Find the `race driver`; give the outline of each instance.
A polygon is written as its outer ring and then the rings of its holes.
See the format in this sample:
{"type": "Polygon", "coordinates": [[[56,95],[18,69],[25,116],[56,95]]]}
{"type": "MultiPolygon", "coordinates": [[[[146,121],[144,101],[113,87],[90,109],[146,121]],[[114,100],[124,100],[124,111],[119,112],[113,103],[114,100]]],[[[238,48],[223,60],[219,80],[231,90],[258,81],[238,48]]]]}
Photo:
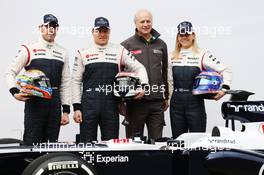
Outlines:
{"type": "Polygon", "coordinates": [[[175,49],[172,53],[170,57],[169,75],[170,83],[171,90],[173,90],[171,99],[170,104],[170,115],[172,134],[173,138],[176,138],[182,134],[188,132],[205,132],[207,119],[205,107],[204,99],[198,96],[192,94],[192,91],[195,80],[195,77],[199,75],[201,71],[208,70],[216,71],[223,76],[223,82],[222,89],[218,91],[214,99],[217,100],[221,99],[225,94],[226,90],[230,89],[231,82],[232,76],[232,71],[209,51],[206,49],[202,49],[198,47],[196,34],[191,23],[187,21],[182,21],[178,26],[178,32],[176,38],[176,44],[175,49]]]}
{"type": "Polygon", "coordinates": [[[18,53],[13,61],[9,66],[6,75],[7,82],[10,92],[17,100],[25,102],[24,119],[24,131],[23,140],[25,144],[30,145],[42,142],[57,142],[60,129],[60,125],[66,125],[69,121],[68,115],[70,112],[70,74],[68,60],[68,55],[65,49],[56,43],[55,42],[55,38],[59,27],[58,20],[53,14],[46,14],[43,18],[43,22],[39,27],[41,35],[38,41],[31,44],[22,45],[18,53]],[[16,85],[16,77],[23,68],[26,70],[37,69],[43,72],[50,80],[52,91],[52,99],[46,99],[37,97],[29,96],[27,94],[20,92],[16,85]]]}
{"type": "MultiPolygon", "coordinates": [[[[113,89],[114,79],[116,75],[123,66],[129,71],[137,73],[141,80],[142,85],[148,84],[148,80],[147,73],[143,65],[138,62],[125,48],[118,44],[109,43],[110,30],[109,21],[103,17],[99,17],[95,19],[93,31],[92,32],[94,43],[90,48],[78,51],[75,60],[72,77],[72,99],[74,110],[74,120],[78,123],[80,123],[80,134],[81,142],[88,142],[97,140],[97,133],[98,125],[100,126],[101,134],[101,140],[106,140],[118,138],[119,134],[119,121],[118,102],[113,93],[113,89]]],[[[144,92],[143,87],[138,93],[135,99],[139,99],[143,97],[145,92],[144,92]]]]}

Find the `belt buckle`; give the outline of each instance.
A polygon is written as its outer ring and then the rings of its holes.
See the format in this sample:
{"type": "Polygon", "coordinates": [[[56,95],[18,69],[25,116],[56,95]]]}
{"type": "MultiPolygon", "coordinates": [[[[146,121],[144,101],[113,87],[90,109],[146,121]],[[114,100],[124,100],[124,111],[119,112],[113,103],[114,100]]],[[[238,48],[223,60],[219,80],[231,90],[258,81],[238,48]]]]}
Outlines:
{"type": "Polygon", "coordinates": [[[189,92],[191,90],[182,88],[178,88],[174,90],[176,91],[174,92],[189,92]]]}
{"type": "Polygon", "coordinates": [[[86,92],[91,92],[92,90],[93,89],[90,88],[86,89],[86,92]]]}
{"type": "Polygon", "coordinates": [[[86,92],[97,91],[95,92],[100,92],[102,90],[99,88],[90,88],[86,89],[86,92]]]}

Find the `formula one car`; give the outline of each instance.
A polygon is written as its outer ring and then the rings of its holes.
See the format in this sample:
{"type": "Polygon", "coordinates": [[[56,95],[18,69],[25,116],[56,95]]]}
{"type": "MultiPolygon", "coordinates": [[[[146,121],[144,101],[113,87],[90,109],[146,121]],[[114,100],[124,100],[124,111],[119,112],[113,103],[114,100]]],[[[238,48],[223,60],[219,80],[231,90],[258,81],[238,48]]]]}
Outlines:
{"type": "Polygon", "coordinates": [[[164,143],[148,144],[138,143],[129,139],[117,139],[100,143],[75,144],[55,143],[44,143],[32,146],[12,146],[0,148],[0,173],[7,175],[15,175],[19,174],[26,175],[85,175],[108,174],[118,175],[125,174],[131,175],[134,174],[175,174],[178,165],[181,168],[179,164],[174,164],[174,157],[181,154],[181,152],[173,152],[168,150],[162,149],[164,143]]]}
{"type": "Polygon", "coordinates": [[[238,90],[227,92],[232,95],[230,101],[224,102],[222,105],[222,113],[223,117],[226,121],[226,127],[214,127],[211,133],[189,133],[183,134],[177,138],[180,142],[184,150],[188,150],[189,153],[198,155],[197,159],[192,162],[194,164],[198,164],[200,167],[201,174],[220,175],[262,175],[264,170],[264,105],[264,101],[247,101],[248,96],[252,95],[253,93],[245,91],[238,90]],[[239,121],[242,125],[241,129],[236,129],[235,125],[235,121],[239,121]],[[230,121],[232,127],[228,129],[230,121]],[[203,158],[199,156],[203,155],[207,155],[203,158]],[[196,161],[201,160],[202,164],[196,161]]]}
{"type": "Polygon", "coordinates": [[[130,175],[134,174],[141,175],[195,175],[199,174],[208,175],[244,175],[263,174],[264,166],[264,101],[246,101],[249,95],[253,95],[250,92],[237,90],[238,91],[228,91],[231,95],[231,100],[222,104],[222,111],[223,117],[226,121],[226,127],[214,127],[211,133],[187,133],[183,134],[174,140],[170,139],[162,139],[155,142],[137,138],[133,140],[129,139],[117,139],[104,142],[82,143],[75,144],[63,143],[43,143],[30,146],[17,145],[16,141],[3,139],[0,142],[0,173],[6,175],[15,175],[19,174],[26,175],[84,175],[109,174],[117,175],[125,174],[130,175]],[[235,128],[236,120],[242,123],[241,129],[235,128]],[[231,128],[228,127],[231,120],[231,128]]]}

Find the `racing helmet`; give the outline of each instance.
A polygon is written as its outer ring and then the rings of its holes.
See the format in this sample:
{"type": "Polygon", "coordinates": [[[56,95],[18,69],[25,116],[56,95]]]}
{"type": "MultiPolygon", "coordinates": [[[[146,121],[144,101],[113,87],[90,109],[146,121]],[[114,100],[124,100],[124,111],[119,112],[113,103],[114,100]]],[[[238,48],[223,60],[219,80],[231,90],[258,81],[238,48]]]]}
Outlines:
{"type": "Polygon", "coordinates": [[[52,88],[50,84],[50,81],[42,71],[36,69],[26,70],[23,74],[17,76],[16,79],[17,84],[20,91],[28,94],[32,96],[35,96],[43,98],[50,99],[52,98],[52,88]]]}
{"type": "Polygon", "coordinates": [[[141,85],[139,77],[134,73],[126,72],[120,72],[116,75],[114,83],[114,95],[117,97],[124,98],[129,99],[127,98],[132,98],[138,94],[139,93],[135,90],[141,85]]]}
{"type": "Polygon", "coordinates": [[[218,90],[221,90],[223,82],[223,78],[222,77],[218,72],[210,70],[205,70],[207,71],[203,71],[197,76],[195,78],[193,89],[192,91],[193,95],[197,95],[203,97],[201,98],[209,99],[213,99],[215,95],[216,95],[218,90]]]}

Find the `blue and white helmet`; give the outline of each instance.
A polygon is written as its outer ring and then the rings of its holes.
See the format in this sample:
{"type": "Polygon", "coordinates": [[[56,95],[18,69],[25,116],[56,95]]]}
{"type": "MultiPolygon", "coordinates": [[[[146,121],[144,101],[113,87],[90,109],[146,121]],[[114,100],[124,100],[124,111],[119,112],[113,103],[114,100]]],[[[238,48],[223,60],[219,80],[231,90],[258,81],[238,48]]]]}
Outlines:
{"type": "Polygon", "coordinates": [[[195,77],[195,80],[192,92],[194,96],[195,95],[198,95],[206,99],[213,99],[213,98],[222,87],[223,83],[223,79],[221,75],[218,72],[210,70],[205,70],[207,71],[202,71],[199,75],[195,77]]]}

